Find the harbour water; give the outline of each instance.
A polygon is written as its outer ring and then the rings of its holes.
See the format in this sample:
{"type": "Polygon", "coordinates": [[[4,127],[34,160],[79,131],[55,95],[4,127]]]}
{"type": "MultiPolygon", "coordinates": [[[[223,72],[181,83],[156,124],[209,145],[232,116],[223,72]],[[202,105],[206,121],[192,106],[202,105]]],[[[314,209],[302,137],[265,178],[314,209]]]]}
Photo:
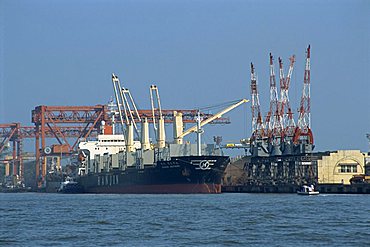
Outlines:
{"type": "Polygon", "coordinates": [[[370,246],[370,195],[336,195],[300,196],[293,194],[245,194],[181,195],[121,195],[87,194],[74,195],[31,193],[0,193],[0,246],[170,246],[370,246]]]}

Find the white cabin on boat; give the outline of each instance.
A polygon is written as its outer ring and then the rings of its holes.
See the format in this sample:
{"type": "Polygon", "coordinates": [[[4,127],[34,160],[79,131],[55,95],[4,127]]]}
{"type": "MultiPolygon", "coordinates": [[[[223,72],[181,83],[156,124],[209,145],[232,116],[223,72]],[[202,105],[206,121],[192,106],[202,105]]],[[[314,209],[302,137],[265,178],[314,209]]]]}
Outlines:
{"type": "Polygon", "coordinates": [[[315,191],[314,187],[312,184],[311,186],[303,185],[299,191],[297,191],[297,194],[302,195],[318,195],[319,193],[319,191],[315,191]]]}

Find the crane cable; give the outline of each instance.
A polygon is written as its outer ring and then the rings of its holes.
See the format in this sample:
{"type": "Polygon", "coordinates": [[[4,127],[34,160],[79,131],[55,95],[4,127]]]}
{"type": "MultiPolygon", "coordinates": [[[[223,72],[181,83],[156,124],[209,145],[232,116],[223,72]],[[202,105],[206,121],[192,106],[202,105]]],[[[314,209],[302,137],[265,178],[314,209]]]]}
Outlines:
{"type": "Polygon", "coordinates": [[[206,106],[204,107],[197,107],[192,109],[198,109],[203,111],[206,110],[210,110],[214,109],[223,108],[230,106],[236,103],[241,101],[243,99],[240,99],[236,100],[225,102],[219,104],[206,106]]]}

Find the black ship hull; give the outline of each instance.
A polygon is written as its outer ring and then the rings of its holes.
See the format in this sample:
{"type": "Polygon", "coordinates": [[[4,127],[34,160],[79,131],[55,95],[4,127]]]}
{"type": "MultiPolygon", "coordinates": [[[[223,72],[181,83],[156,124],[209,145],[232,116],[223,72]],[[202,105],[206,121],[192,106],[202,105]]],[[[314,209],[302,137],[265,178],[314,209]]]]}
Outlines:
{"type": "Polygon", "coordinates": [[[77,183],[73,183],[65,184],[59,188],[57,192],[61,193],[70,194],[84,193],[84,189],[80,184],[76,182],[77,183]]]}
{"type": "Polygon", "coordinates": [[[182,157],[174,157],[167,161],[157,161],[156,165],[145,166],[143,170],[133,167],[126,168],[125,170],[113,170],[108,172],[94,173],[79,177],[78,181],[86,193],[146,193],[150,194],[157,193],[221,193],[221,182],[223,174],[230,160],[228,156],[186,156],[182,157]]]}

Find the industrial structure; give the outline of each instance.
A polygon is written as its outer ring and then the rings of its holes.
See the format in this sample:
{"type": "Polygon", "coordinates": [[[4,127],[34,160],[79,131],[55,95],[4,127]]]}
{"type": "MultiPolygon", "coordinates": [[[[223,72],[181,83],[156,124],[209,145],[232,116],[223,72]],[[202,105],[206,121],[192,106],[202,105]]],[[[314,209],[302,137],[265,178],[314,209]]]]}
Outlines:
{"type": "MultiPolygon", "coordinates": [[[[311,47],[307,46],[302,90],[296,120],[294,116],[292,103],[288,97],[296,58],[294,54],[289,57],[289,66],[286,76],[282,58],[278,57],[278,80],[276,74],[273,54],[269,53],[269,98],[267,115],[263,116],[261,112],[256,66],[251,62],[250,84],[251,108],[252,115],[251,122],[252,129],[250,138],[242,140],[240,144],[221,146],[221,137],[215,137],[216,146],[229,148],[245,148],[248,154],[232,163],[228,170],[237,167],[239,176],[226,174],[224,185],[242,184],[248,186],[247,191],[293,192],[299,185],[310,183],[320,185],[326,191],[338,191],[339,186],[331,189],[330,185],[349,185],[355,176],[362,174],[370,179],[370,152],[365,154],[357,150],[341,150],[329,152],[314,152],[314,139],[311,127],[310,76],[311,47]]],[[[216,114],[207,114],[198,110],[162,109],[158,88],[152,84],[150,88],[150,97],[151,109],[145,110],[137,109],[134,99],[129,90],[122,85],[117,76],[113,74],[112,80],[116,104],[112,100],[106,105],[84,106],[51,106],[41,105],[32,110],[32,122],[35,126],[23,126],[19,123],[0,124],[0,164],[6,164],[6,173],[23,182],[25,171],[24,164],[23,139],[35,140],[35,180],[38,187],[42,187],[49,173],[61,169],[61,157],[76,154],[79,142],[103,134],[121,133],[126,142],[125,147],[134,150],[133,142],[140,142],[143,151],[153,149],[153,143],[149,141],[148,124],[152,122],[155,138],[155,148],[164,148],[166,144],[165,123],[174,124],[172,144],[184,144],[183,137],[191,133],[197,133],[198,142],[200,142],[201,127],[205,124],[227,124],[231,121],[221,115],[247,101],[232,102],[231,106],[216,114]],[[184,131],[185,123],[200,123],[195,126],[184,131]],[[56,164],[57,170],[52,168],[56,164]]],[[[370,133],[366,135],[370,144],[370,133]]]]}
{"type": "MultiPolygon", "coordinates": [[[[46,139],[54,138],[59,141],[65,140],[67,144],[70,142],[71,138],[77,138],[83,134],[85,127],[79,126],[73,126],[70,124],[62,126],[46,124],[47,128],[39,128],[31,126],[23,126],[19,123],[13,123],[11,124],[0,124],[0,136],[1,140],[0,147],[0,154],[4,154],[6,149],[12,149],[12,155],[0,160],[1,163],[8,164],[12,167],[10,175],[15,176],[21,181],[24,179],[24,169],[23,154],[24,156],[23,143],[23,139],[35,139],[36,149],[36,159],[38,160],[37,165],[42,160],[43,168],[40,174],[39,166],[36,167],[37,180],[41,180],[43,178],[39,175],[46,175],[46,164],[49,158],[62,153],[64,155],[70,155],[73,149],[68,145],[55,144],[50,146],[46,146],[46,139]],[[42,137],[43,148],[38,147],[39,138],[42,137]]],[[[94,128],[89,134],[91,136],[96,136],[97,132],[94,128]]],[[[49,107],[43,106],[41,108],[47,108],[49,107]]],[[[58,120],[61,120],[60,115],[58,120]]],[[[60,161],[58,160],[58,166],[60,161]]]]}
{"type": "Polygon", "coordinates": [[[289,58],[290,63],[287,74],[285,75],[282,58],[278,57],[279,67],[279,86],[278,88],[275,72],[273,55],[269,53],[269,86],[270,90],[269,105],[269,109],[265,117],[262,116],[261,109],[256,71],[253,63],[251,63],[251,81],[250,85],[252,120],[252,132],[249,141],[249,150],[250,154],[243,158],[244,182],[251,185],[267,185],[275,186],[279,184],[292,185],[297,186],[306,183],[317,183],[317,162],[325,153],[313,153],[314,144],[310,121],[310,59],[311,55],[310,46],[307,47],[306,54],[303,87],[298,113],[298,117],[295,122],[294,118],[291,103],[289,99],[289,92],[295,61],[295,54],[289,58]]]}
{"type": "Polygon", "coordinates": [[[264,157],[259,158],[247,156],[232,163],[226,170],[224,180],[224,192],[273,192],[294,193],[298,189],[300,184],[315,184],[317,189],[323,193],[370,193],[370,158],[368,153],[364,153],[359,150],[338,150],[329,152],[316,152],[309,156],[301,155],[296,155],[281,157],[264,157]]]}
{"type": "Polygon", "coordinates": [[[272,54],[270,53],[269,61],[270,69],[270,96],[269,109],[264,121],[261,113],[257,78],[253,62],[251,65],[251,82],[250,91],[251,95],[252,127],[252,134],[250,140],[250,151],[253,157],[262,157],[311,153],[314,147],[313,142],[313,136],[311,128],[310,119],[310,46],[308,46],[306,53],[304,80],[302,93],[299,110],[299,114],[296,125],[289,99],[289,91],[291,79],[294,67],[295,59],[294,55],[289,58],[290,62],[289,69],[286,77],[284,73],[282,58],[279,58],[279,79],[280,91],[277,87],[272,54]]]}
{"type": "MultiPolygon", "coordinates": [[[[270,91],[270,99],[268,112],[264,119],[261,113],[261,109],[256,71],[252,62],[251,67],[251,81],[250,85],[252,120],[252,132],[248,144],[250,155],[246,155],[240,159],[232,162],[226,171],[224,179],[224,191],[263,192],[295,192],[301,185],[313,184],[323,193],[370,193],[370,159],[367,153],[363,153],[358,150],[344,150],[321,152],[314,152],[314,140],[311,125],[310,88],[310,67],[311,49],[309,45],[306,51],[305,67],[303,79],[303,88],[298,110],[298,118],[294,120],[291,104],[289,100],[289,90],[295,62],[295,55],[289,57],[290,63],[288,73],[284,76],[283,62],[279,57],[279,83],[280,87],[278,91],[275,75],[273,57],[271,53],[269,57],[270,75],[269,79],[270,91]]],[[[370,141],[370,135],[366,136],[370,141]]]]}
{"type": "MultiPolygon", "coordinates": [[[[158,90],[155,86],[151,86],[151,95],[152,109],[148,110],[138,110],[135,105],[133,98],[129,90],[121,86],[117,77],[113,80],[116,99],[118,103],[118,107],[123,109],[115,109],[112,105],[112,101],[106,105],[84,106],[50,106],[42,105],[35,107],[32,111],[32,122],[35,126],[23,126],[19,123],[0,124],[0,154],[5,157],[4,151],[11,149],[12,153],[11,157],[0,159],[0,163],[12,165],[10,175],[17,176],[21,182],[24,178],[23,155],[23,140],[27,138],[35,140],[35,154],[36,158],[35,167],[35,178],[37,182],[37,187],[43,186],[47,175],[50,169],[52,169],[51,164],[56,164],[60,170],[60,156],[69,156],[76,153],[77,146],[80,141],[91,137],[95,137],[103,131],[107,133],[113,133],[116,119],[119,117],[119,124],[131,123],[134,127],[135,131],[138,133],[137,123],[143,120],[153,124],[153,126],[164,128],[164,123],[172,123],[174,119],[181,115],[182,123],[195,123],[199,113],[204,120],[212,118],[211,124],[230,124],[229,118],[221,117],[212,117],[215,115],[201,112],[195,109],[161,109],[158,90]],[[110,130],[108,126],[112,126],[110,130]]],[[[161,144],[164,145],[164,137],[162,136],[161,144]]],[[[181,141],[183,136],[182,134],[177,141],[181,141]]]]}
{"type": "Polygon", "coordinates": [[[0,158],[0,162],[4,162],[11,163],[12,167],[12,174],[18,174],[22,176],[24,169],[21,155],[22,151],[22,139],[27,135],[24,135],[28,133],[25,129],[21,129],[20,123],[13,123],[9,124],[0,124],[0,136],[3,138],[0,143],[0,155],[6,148],[10,147],[10,143],[12,143],[12,152],[11,159],[4,158],[0,158]]]}
{"type": "Polygon", "coordinates": [[[79,154],[78,173],[75,179],[79,185],[63,191],[74,191],[90,193],[220,193],[223,173],[230,161],[229,156],[223,154],[219,146],[212,144],[203,144],[201,138],[203,131],[202,126],[208,124],[244,103],[249,101],[244,99],[233,102],[222,110],[211,116],[203,117],[199,110],[197,110],[196,119],[197,124],[189,128],[185,128],[181,110],[172,111],[173,139],[166,138],[165,122],[158,87],[154,85],[150,85],[151,116],[145,116],[137,109],[134,98],[128,89],[124,87],[116,75],[112,73],[112,80],[116,103],[113,111],[118,113],[111,115],[112,119],[110,123],[102,123],[102,131],[98,136],[97,140],[83,141],[79,143],[79,154]],[[184,137],[194,132],[197,137],[197,143],[193,144],[188,141],[184,141],[184,137]],[[153,128],[155,138],[150,141],[149,122],[153,128]],[[118,133],[119,127],[121,127],[122,132],[118,133]]]}

